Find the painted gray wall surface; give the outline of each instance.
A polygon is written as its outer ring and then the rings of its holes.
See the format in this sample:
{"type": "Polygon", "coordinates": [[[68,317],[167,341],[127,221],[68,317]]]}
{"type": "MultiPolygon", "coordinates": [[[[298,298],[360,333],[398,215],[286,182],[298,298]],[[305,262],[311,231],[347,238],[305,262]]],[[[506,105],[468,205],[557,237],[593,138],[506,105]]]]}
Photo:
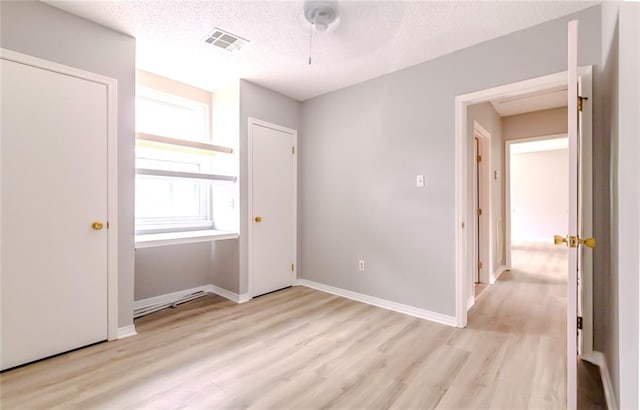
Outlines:
{"type": "Polygon", "coordinates": [[[239,239],[216,241],[211,244],[211,258],[212,262],[210,276],[210,283],[214,285],[238,294],[240,293],[239,288],[239,239]]]}
{"type": "Polygon", "coordinates": [[[598,64],[600,60],[600,7],[593,7],[584,11],[517,32],[405,69],[306,101],[302,109],[301,189],[302,225],[302,278],[449,315],[455,316],[454,234],[456,227],[454,212],[454,96],[508,83],[563,71],[567,68],[567,21],[576,18],[580,20],[580,65],[598,64]],[[425,174],[426,189],[415,188],[415,174],[425,174]],[[356,265],[360,258],[367,262],[367,272],[359,272],[356,265]]]}
{"type": "MultiPolygon", "coordinates": [[[[505,249],[504,244],[504,186],[503,182],[504,168],[504,141],[502,133],[502,119],[490,103],[473,104],[467,108],[467,139],[469,143],[467,147],[467,158],[473,158],[474,121],[491,134],[491,159],[483,158],[483,162],[490,167],[488,176],[491,180],[491,221],[488,227],[491,232],[492,243],[490,247],[491,253],[491,259],[488,265],[489,272],[493,273],[504,264],[505,249]],[[494,171],[497,171],[500,177],[494,180],[494,171]],[[499,247],[497,240],[499,236],[501,239],[499,247]]],[[[475,217],[475,207],[472,199],[467,207],[467,220],[472,221],[475,217]]],[[[470,183],[467,189],[467,198],[473,199],[473,184],[470,183]]],[[[473,167],[469,167],[467,177],[468,181],[473,181],[473,167]]],[[[469,271],[475,271],[475,260],[469,258],[469,271]]],[[[474,241],[470,240],[466,249],[473,249],[474,241]]],[[[469,284],[472,288],[474,280],[469,284]]],[[[490,214],[485,213],[485,218],[490,214]]]]}
{"type": "Polygon", "coordinates": [[[620,408],[631,408],[635,409],[639,407],[639,366],[639,321],[640,229],[640,166],[638,159],[640,152],[640,119],[638,115],[640,107],[640,80],[638,76],[640,69],[640,3],[621,3],[619,16],[617,81],[614,73],[614,90],[617,84],[617,93],[613,93],[612,98],[617,98],[617,103],[612,111],[612,122],[617,121],[617,125],[612,125],[612,134],[617,133],[612,151],[616,153],[613,162],[613,196],[616,200],[612,206],[614,231],[612,235],[614,242],[612,257],[617,278],[618,340],[619,365],[618,370],[618,401],[620,408]]]}
{"type": "Polygon", "coordinates": [[[600,172],[594,174],[594,197],[594,209],[599,205],[607,208],[600,221],[594,221],[594,235],[603,246],[594,249],[594,272],[603,272],[604,275],[594,275],[594,349],[604,353],[614,389],[617,403],[619,403],[619,348],[618,271],[615,257],[617,246],[617,218],[614,212],[617,207],[616,176],[618,130],[617,126],[618,108],[618,3],[602,3],[602,60],[599,76],[602,88],[601,97],[593,102],[604,112],[600,132],[594,130],[593,151],[607,153],[607,158],[594,156],[594,169],[599,166],[600,172]],[[599,248],[605,248],[604,258],[597,258],[599,248]],[[603,222],[607,224],[599,230],[603,222]],[[596,163],[600,159],[600,164],[596,163]],[[606,164],[607,168],[602,167],[606,164]],[[600,309],[595,308],[599,305],[600,309]]]}
{"type": "Polygon", "coordinates": [[[201,243],[177,245],[137,249],[135,257],[135,300],[139,300],[165,294],[210,284],[212,283],[212,247],[210,241],[201,243]]]}
{"type": "Polygon", "coordinates": [[[0,6],[0,45],[4,48],[118,79],[118,245],[118,326],[123,327],[133,323],[134,260],[134,139],[135,61],[135,39],[45,4],[31,1],[19,2],[11,2],[1,1],[0,6]]]}
{"type": "MultiPolygon", "coordinates": [[[[239,293],[243,294],[248,291],[248,270],[247,266],[248,244],[248,217],[247,208],[248,189],[247,185],[248,177],[248,157],[247,153],[248,139],[248,118],[258,119],[293,129],[298,131],[298,141],[301,137],[300,128],[300,116],[301,104],[297,101],[283,95],[247,81],[241,79],[240,84],[240,170],[239,174],[240,190],[240,210],[239,273],[239,293]]],[[[298,259],[300,262],[300,254],[298,250],[298,259]]],[[[300,167],[300,154],[298,159],[300,167]]],[[[300,214],[297,219],[300,221],[300,214]]],[[[299,230],[301,225],[297,225],[299,230]]]]}
{"type": "Polygon", "coordinates": [[[567,107],[560,107],[556,108],[509,116],[502,118],[503,135],[505,140],[510,140],[559,134],[565,134],[568,132],[567,111],[567,107]]]}

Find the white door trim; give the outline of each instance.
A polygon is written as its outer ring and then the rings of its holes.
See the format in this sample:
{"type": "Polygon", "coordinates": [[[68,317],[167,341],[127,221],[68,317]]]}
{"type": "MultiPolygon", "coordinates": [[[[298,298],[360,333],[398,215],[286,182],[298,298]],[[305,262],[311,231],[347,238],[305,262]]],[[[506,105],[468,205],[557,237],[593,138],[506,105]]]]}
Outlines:
{"type": "MultiPolygon", "coordinates": [[[[479,192],[481,196],[479,205],[483,213],[483,217],[480,226],[474,227],[478,230],[478,239],[485,243],[477,244],[480,251],[479,260],[483,262],[483,267],[480,271],[480,282],[487,284],[493,283],[492,278],[495,267],[493,266],[494,242],[493,228],[495,223],[492,211],[492,184],[491,173],[493,160],[491,156],[492,135],[484,128],[478,122],[474,121],[473,126],[473,135],[479,138],[480,145],[479,154],[482,158],[479,168],[480,172],[479,178],[480,182],[479,192]]],[[[475,298],[475,286],[472,286],[472,290],[475,298]]],[[[474,217],[474,222],[478,219],[474,217]]]]}
{"type": "Polygon", "coordinates": [[[108,340],[114,340],[118,338],[118,235],[117,162],[117,80],[104,76],[28,55],[0,47],[0,58],[22,64],[106,85],[107,91],[107,103],[108,111],[107,115],[108,153],[108,179],[107,196],[108,200],[107,209],[108,214],[107,229],[107,242],[108,246],[107,265],[107,292],[108,310],[107,314],[108,340]]]}
{"type": "MultiPolygon", "coordinates": [[[[568,85],[567,71],[503,85],[462,95],[456,96],[455,101],[455,248],[455,283],[456,323],[457,327],[465,327],[467,323],[467,313],[465,291],[471,286],[468,282],[471,275],[469,269],[467,245],[473,234],[472,226],[467,219],[467,189],[469,181],[467,181],[468,160],[467,155],[468,150],[472,150],[471,143],[467,130],[467,107],[471,105],[486,102],[499,97],[513,97],[525,93],[541,91],[551,88],[568,85]]],[[[579,68],[580,74],[584,74],[591,71],[591,66],[579,68]]]]}
{"type": "Polygon", "coordinates": [[[253,216],[253,156],[253,126],[256,125],[290,134],[292,135],[294,152],[293,171],[293,233],[293,242],[294,268],[292,272],[290,285],[292,286],[296,283],[297,275],[297,208],[297,166],[297,157],[298,153],[297,142],[297,132],[298,131],[250,117],[248,119],[248,142],[247,155],[248,161],[247,190],[248,234],[248,255],[247,259],[248,279],[248,293],[249,297],[253,297],[253,289],[252,285],[253,279],[253,268],[252,264],[253,254],[253,216]]]}

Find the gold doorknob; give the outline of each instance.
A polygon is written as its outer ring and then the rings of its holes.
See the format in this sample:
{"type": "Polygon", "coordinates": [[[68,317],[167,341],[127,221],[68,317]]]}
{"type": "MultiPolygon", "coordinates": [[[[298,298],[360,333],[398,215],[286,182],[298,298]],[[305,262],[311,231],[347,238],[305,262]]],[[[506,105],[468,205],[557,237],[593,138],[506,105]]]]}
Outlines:
{"type": "Polygon", "coordinates": [[[568,243],[568,239],[565,237],[558,235],[554,235],[554,243],[555,245],[559,245],[563,243],[568,243]]]}
{"type": "Polygon", "coordinates": [[[256,223],[262,222],[262,217],[260,216],[256,216],[254,219],[256,223]]]}
{"type": "Polygon", "coordinates": [[[587,247],[591,248],[592,249],[596,247],[596,242],[595,238],[588,238],[586,239],[580,239],[580,243],[587,247]]]}
{"type": "Polygon", "coordinates": [[[105,225],[101,222],[93,222],[91,226],[92,226],[92,229],[97,230],[101,230],[104,226],[105,225]]]}

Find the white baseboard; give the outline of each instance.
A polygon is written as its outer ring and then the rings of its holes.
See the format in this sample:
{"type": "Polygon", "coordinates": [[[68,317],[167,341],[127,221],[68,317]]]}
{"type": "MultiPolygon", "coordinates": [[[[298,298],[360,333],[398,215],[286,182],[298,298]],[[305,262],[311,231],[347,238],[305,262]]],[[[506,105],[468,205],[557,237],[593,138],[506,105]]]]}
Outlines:
{"type": "Polygon", "coordinates": [[[339,288],[303,279],[298,279],[296,284],[339,296],[360,302],[390,310],[431,321],[450,326],[456,327],[456,318],[454,317],[399,303],[339,288]]]}
{"type": "Polygon", "coordinates": [[[588,357],[584,357],[584,359],[598,366],[600,370],[600,373],[604,391],[606,403],[609,410],[618,410],[615,393],[605,357],[603,353],[597,351],[593,351],[588,357]]]}
{"type": "Polygon", "coordinates": [[[490,283],[492,286],[507,269],[508,270],[506,266],[505,265],[501,265],[491,276],[491,280],[490,283]]]}
{"type": "Polygon", "coordinates": [[[467,311],[471,309],[474,306],[475,302],[475,298],[472,294],[467,300],[466,307],[467,311]]]}
{"type": "Polygon", "coordinates": [[[240,295],[217,286],[210,284],[161,295],[149,298],[139,300],[134,302],[134,310],[165,304],[171,304],[183,298],[188,295],[198,292],[206,292],[215,294],[237,303],[243,303],[252,300],[248,293],[240,295]]]}
{"type": "Polygon", "coordinates": [[[244,303],[252,299],[248,293],[242,294],[238,294],[217,286],[213,285],[208,285],[208,291],[218,295],[232,301],[236,303],[244,303]]]}
{"type": "Polygon", "coordinates": [[[134,324],[118,328],[117,333],[117,339],[122,339],[128,337],[137,335],[134,324]]]}
{"type": "Polygon", "coordinates": [[[136,310],[152,306],[164,304],[170,304],[175,302],[188,295],[198,292],[213,292],[210,288],[211,285],[205,285],[196,287],[175,292],[165,294],[149,298],[139,300],[134,302],[133,306],[135,311],[136,310]]]}

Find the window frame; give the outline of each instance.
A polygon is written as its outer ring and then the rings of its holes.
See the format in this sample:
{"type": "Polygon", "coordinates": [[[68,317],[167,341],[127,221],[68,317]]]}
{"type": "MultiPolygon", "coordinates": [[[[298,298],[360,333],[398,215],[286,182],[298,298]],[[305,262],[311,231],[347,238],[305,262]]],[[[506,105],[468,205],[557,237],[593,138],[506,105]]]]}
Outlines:
{"type": "MultiPolygon", "coordinates": [[[[211,109],[210,105],[199,101],[188,99],[145,86],[137,86],[138,94],[136,98],[141,97],[180,107],[202,110],[205,134],[203,139],[186,139],[187,135],[160,135],[146,133],[136,127],[136,146],[139,140],[191,150],[197,156],[198,150],[218,152],[230,154],[234,151],[230,148],[211,144],[212,139],[210,123],[211,109]]],[[[143,235],[206,230],[212,230],[215,226],[213,205],[214,201],[213,185],[202,181],[200,185],[199,216],[179,217],[174,216],[158,217],[141,217],[135,216],[135,235],[143,235]]],[[[172,180],[198,181],[202,179],[211,180],[237,181],[236,176],[210,174],[200,166],[199,172],[162,171],[162,170],[138,168],[138,155],[136,151],[136,183],[142,178],[157,178],[168,182],[172,180]]],[[[155,159],[146,157],[144,159],[155,159]]]]}

